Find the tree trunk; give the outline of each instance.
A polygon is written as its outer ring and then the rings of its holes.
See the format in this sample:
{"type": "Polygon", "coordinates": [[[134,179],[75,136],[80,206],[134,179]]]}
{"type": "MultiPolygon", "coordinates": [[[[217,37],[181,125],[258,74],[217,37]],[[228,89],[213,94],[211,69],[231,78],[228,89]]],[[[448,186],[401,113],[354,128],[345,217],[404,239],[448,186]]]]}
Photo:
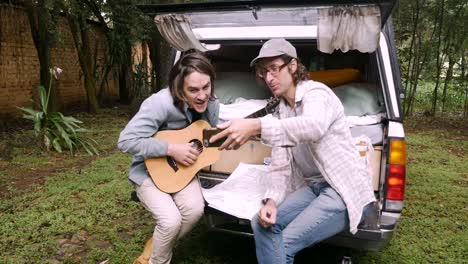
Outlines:
{"type": "Polygon", "coordinates": [[[93,73],[96,71],[96,65],[93,60],[92,55],[91,45],[89,35],[89,28],[85,18],[81,16],[84,15],[78,12],[75,14],[66,14],[74,41],[78,56],[80,64],[84,77],[84,84],[87,96],[88,104],[88,111],[91,113],[95,113],[99,111],[99,106],[97,98],[97,81],[93,73]],[[76,17],[73,15],[77,15],[76,17]]]}
{"type": "Polygon", "coordinates": [[[419,37],[417,37],[417,41],[415,51],[415,58],[413,64],[412,70],[411,71],[411,75],[408,77],[412,79],[411,80],[410,84],[411,88],[410,90],[411,92],[409,97],[408,104],[406,110],[405,115],[410,116],[412,115],[413,111],[414,102],[417,89],[417,87],[421,70],[421,57],[422,49],[419,47],[422,45],[421,41],[419,37]]]}
{"type": "MultiPolygon", "coordinates": [[[[112,60],[109,55],[111,48],[112,42],[111,31],[107,24],[102,11],[102,5],[101,5],[94,1],[82,0],[85,5],[87,6],[97,19],[100,27],[103,31],[106,38],[106,54],[104,54],[104,61],[102,66],[103,68],[101,74],[96,75],[100,77],[95,82],[100,84],[96,86],[97,90],[96,93],[98,98],[97,99],[100,104],[104,101],[105,93],[105,88],[104,88],[107,83],[108,76],[112,69],[114,65],[112,60]]],[[[95,54],[98,50],[96,45],[95,54]]],[[[97,65],[96,61],[93,65],[97,65]]],[[[96,54],[95,59],[98,59],[96,54]]]]}
{"type": "Polygon", "coordinates": [[[105,98],[106,94],[105,93],[106,89],[105,88],[107,84],[108,86],[108,80],[109,74],[114,66],[107,62],[107,59],[105,63],[104,61],[104,67],[100,82],[100,84],[98,87],[97,95],[99,104],[105,102],[105,98]]]}
{"type": "Polygon", "coordinates": [[[433,92],[433,100],[432,104],[431,115],[435,117],[437,109],[438,93],[438,89],[440,81],[440,77],[443,61],[444,63],[444,52],[441,52],[440,48],[441,46],[442,36],[442,32],[444,12],[444,0],[442,0],[438,18],[438,25],[434,25],[438,27],[438,37],[436,55],[435,53],[436,59],[436,80],[433,92]]]}
{"type": "Polygon", "coordinates": [[[417,69],[419,63],[420,55],[419,53],[415,52],[414,61],[412,65],[410,75],[408,75],[409,85],[408,93],[409,97],[405,99],[405,114],[406,116],[410,116],[416,90],[417,84],[417,79],[415,79],[415,75],[416,67],[417,69]]]}
{"type": "MultiPolygon", "coordinates": [[[[421,37],[422,36],[418,36],[418,45],[417,52],[414,70],[411,77],[414,82],[412,92],[410,104],[407,111],[406,115],[410,116],[413,112],[414,108],[414,103],[417,90],[418,83],[422,72],[424,67],[426,66],[426,62],[429,54],[429,50],[426,46],[426,48],[421,48],[423,45],[423,41],[421,37]],[[421,52],[422,54],[422,59],[421,56],[421,52]]],[[[432,41],[435,30],[434,30],[430,40],[432,41]]]]}
{"type": "Polygon", "coordinates": [[[426,64],[429,53],[429,47],[425,47],[423,43],[432,43],[436,30],[435,26],[431,34],[430,38],[427,40],[422,38],[423,33],[416,35],[415,50],[415,61],[413,64],[411,75],[410,74],[411,81],[414,81],[411,92],[410,99],[407,106],[405,114],[409,116],[413,113],[414,105],[414,100],[416,93],[419,79],[424,67],[427,66],[426,64]]]}
{"type": "Polygon", "coordinates": [[[154,56],[157,58],[153,63],[156,73],[156,92],[168,85],[168,78],[169,74],[172,64],[172,52],[171,54],[172,49],[170,46],[160,34],[157,28],[154,33],[151,37],[154,44],[154,50],[158,53],[154,56]]]}
{"type": "Polygon", "coordinates": [[[142,47],[142,62],[144,63],[144,67],[143,67],[145,74],[145,80],[143,83],[145,84],[145,88],[144,93],[145,91],[145,96],[148,96],[149,93],[151,93],[151,90],[148,90],[149,87],[147,86],[151,86],[151,80],[149,80],[149,78],[151,75],[151,67],[148,65],[152,62],[150,61],[148,61],[148,57],[149,47],[148,41],[144,40],[141,41],[142,47]]]}
{"type": "Polygon", "coordinates": [[[131,100],[130,99],[130,91],[129,89],[130,85],[128,70],[128,65],[124,64],[122,64],[119,68],[119,98],[121,103],[125,104],[129,104],[131,100]]]}
{"type": "MultiPolygon", "coordinates": [[[[50,67],[51,69],[50,50],[50,46],[51,36],[48,30],[52,27],[51,22],[50,13],[46,6],[45,0],[40,0],[36,2],[31,0],[25,0],[25,7],[29,21],[34,44],[37,52],[40,68],[40,83],[47,91],[51,88],[48,109],[50,111],[56,111],[59,109],[58,104],[58,95],[53,81],[51,84],[50,67]]],[[[37,101],[35,105],[39,105],[37,101]]]]}
{"type": "Polygon", "coordinates": [[[407,108],[407,112],[405,113],[407,116],[411,116],[413,112],[414,101],[417,89],[419,79],[420,71],[420,60],[421,54],[418,52],[415,59],[414,66],[411,77],[412,82],[412,86],[409,104],[407,108]]]}
{"type": "Polygon", "coordinates": [[[452,56],[454,55],[449,54],[449,63],[445,78],[442,96],[442,112],[444,112],[446,111],[445,107],[447,90],[448,84],[451,80],[453,75],[453,68],[455,61],[452,56]]]}
{"type": "Polygon", "coordinates": [[[89,71],[89,68],[84,74],[84,83],[86,91],[88,103],[88,112],[93,113],[94,113],[98,112],[99,108],[98,99],[97,101],[96,92],[97,92],[96,85],[96,81],[94,77],[92,72],[89,71]]]}
{"type": "Polygon", "coordinates": [[[131,47],[127,46],[125,50],[125,54],[124,57],[129,58],[126,62],[121,63],[119,69],[119,98],[121,103],[128,104],[130,103],[132,98],[131,91],[131,57],[131,47]]]}
{"type": "Polygon", "coordinates": [[[154,39],[150,39],[148,40],[149,56],[152,68],[151,66],[151,70],[150,74],[151,78],[151,93],[153,93],[157,91],[156,74],[156,65],[158,57],[157,56],[157,50],[158,50],[155,44],[155,40],[154,39]]]}
{"type": "Polygon", "coordinates": [[[463,116],[466,118],[467,117],[468,109],[468,86],[466,87],[465,88],[465,97],[464,108],[464,112],[463,116]]]}
{"type": "Polygon", "coordinates": [[[465,53],[464,51],[460,52],[462,53],[460,66],[461,74],[461,79],[464,84],[465,92],[464,109],[464,113],[463,115],[466,119],[468,112],[468,84],[467,86],[468,77],[466,73],[466,60],[465,53]]]}
{"type": "MultiPolygon", "coordinates": [[[[411,94],[411,82],[410,81],[411,77],[410,72],[411,68],[414,68],[413,53],[414,43],[416,36],[416,32],[418,27],[419,21],[420,8],[419,5],[419,0],[417,0],[416,3],[416,7],[413,13],[412,12],[413,18],[413,22],[412,35],[410,44],[409,55],[407,66],[407,70],[405,84],[405,88],[406,88],[410,87],[408,94],[411,94]],[[410,86],[407,85],[410,84],[410,86]]],[[[409,100],[405,100],[404,109],[406,111],[409,107],[409,100]]]]}

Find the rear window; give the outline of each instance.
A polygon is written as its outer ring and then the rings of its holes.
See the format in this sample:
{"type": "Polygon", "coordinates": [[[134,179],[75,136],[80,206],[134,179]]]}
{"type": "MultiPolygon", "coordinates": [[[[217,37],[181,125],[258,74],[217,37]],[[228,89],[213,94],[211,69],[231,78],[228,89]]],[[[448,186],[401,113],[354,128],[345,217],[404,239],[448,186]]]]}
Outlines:
{"type": "Polygon", "coordinates": [[[185,13],[190,17],[193,28],[220,27],[242,27],[265,26],[281,26],[304,25],[317,25],[317,17],[318,15],[317,8],[309,7],[295,7],[287,8],[284,7],[280,8],[267,8],[247,10],[232,11],[228,12],[224,11],[216,12],[217,11],[197,13],[185,13]]]}

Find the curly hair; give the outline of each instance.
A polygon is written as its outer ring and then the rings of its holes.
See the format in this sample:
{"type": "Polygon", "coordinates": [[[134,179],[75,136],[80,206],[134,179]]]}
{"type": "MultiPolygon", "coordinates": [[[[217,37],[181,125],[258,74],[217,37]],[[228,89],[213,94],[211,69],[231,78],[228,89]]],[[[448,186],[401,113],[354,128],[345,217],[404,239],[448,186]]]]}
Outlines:
{"type": "Polygon", "coordinates": [[[309,72],[305,66],[302,63],[299,58],[296,58],[297,63],[297,67],[296,71],[292,74],[294,83],[296,86],[299,82],[309,80],[309,72]]]}
{"type": "Polygon", "coordinates": [[[201,51],[195,50],[190,50],[185,53],[176,63],[170,70],[168,84],[169,82],[169,87],[174,103],[178,108],[182,110],[184,105],[185,97],[183,89],[185,77],[192,73],[196,71],[197,72],[205,74],[209,76],[211,81],[211,91],[210,100],[215,100],[214,91],[215,70],[207,57],[201,51]]]}

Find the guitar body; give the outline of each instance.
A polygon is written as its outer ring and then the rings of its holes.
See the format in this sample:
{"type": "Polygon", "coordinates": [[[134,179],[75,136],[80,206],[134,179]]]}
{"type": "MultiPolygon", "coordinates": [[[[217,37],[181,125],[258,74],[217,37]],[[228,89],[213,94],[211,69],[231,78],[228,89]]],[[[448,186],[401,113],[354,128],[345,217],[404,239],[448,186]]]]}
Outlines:
{"type": "Polygon", "coordinates": [[[220,151],[215,147],[209,147],[207,148],[203,146],[203,129],[211,128],[210,124],[202,119],[194,122],[186,128],[179,130],[174,130],[160,131],[153,136],[154,138],[171,143],[178,144],[193,142],[201,152],[196,162],[190,166],[184,166],[176,162],[168,156],[156,158],[146,159],[145,164],[152,179],[156,186],[162,191],[168,193],[174,193],[183,189],[193,178],[199,170],[216,162],[220,156],[220,151]]]}
{"type": "MultiPolygon", "coordinates": [[[[162,191],[168,193],[174,193],[180,191],[191,181],[198,171],[205,167],[213,164],[219,160],[221,154],[217,147],[216,142],[212,143],[206,143],[207,146],[211,144],[211,147],[205,147],[203,143],[208,138],[204,138],[204,130],[210,130],[211,127],[209,123],[203,120],[199,120],[194,122],[186,128],[178,130],[167,130],[157,132],[153,137],[160,140],[175,144],[189,143],[193,143],[200,152],[197,161],[193,164],[189,166],[184,166],[174,161],[171,157],[167,156],[156,158],[145,159],[145,164],[150,175],[156,186],[162,191]]],[[[279,103],[279,98],[272,98],[267,104],[264,109],[259,110],[244,118],[251,118],[260,117],[272,112],[279,103]]]]}

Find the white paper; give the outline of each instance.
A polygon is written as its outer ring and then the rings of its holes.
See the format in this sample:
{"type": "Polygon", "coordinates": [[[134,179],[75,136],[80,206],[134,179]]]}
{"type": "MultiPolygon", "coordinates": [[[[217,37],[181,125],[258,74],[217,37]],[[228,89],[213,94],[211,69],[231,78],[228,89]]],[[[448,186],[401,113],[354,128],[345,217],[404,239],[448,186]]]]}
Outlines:
{"type": "Polygon", "coordinates": [[[219,117],[220,121],[223,122],[238,118],[243,118],[252,114],[259,110],[264,109],[268,102],[267,100],[260,100],[237,98],[235,102],[231,104],[220,104],[219,117]]]}
{"type": "MultiPolygon", "coordinates": [[[[202,188],[203,195],[209,206],[230,215],[243,219],[251,220],[259,211],[262,206],[261,202],[270,182],[268,179],[268,165],[258,165],[239,163],[239,165],[225,181],[209,189],[202,188]]],[[[373,148],[370,139],[364,135],[353,138],[353,142],[359,150],[361,165],[365,167],[372,175],[371,163],[368,157],[373,153],[373,148]]],[[[369,177],[369,184],[372,184],[372,177],[369,177]]]]}
{"type": "Polygon", "coordinates": [[[266,179],[267,175],[268,167],[267,165],[256,165],[241,163],[225,181],[209,189],[202,188],[203,195],[209,206],[218,210],[239,218],[251,220],[255,214],[257,214],[262,206],[261,201],[266,190],[267,183],[266,179]]]}

